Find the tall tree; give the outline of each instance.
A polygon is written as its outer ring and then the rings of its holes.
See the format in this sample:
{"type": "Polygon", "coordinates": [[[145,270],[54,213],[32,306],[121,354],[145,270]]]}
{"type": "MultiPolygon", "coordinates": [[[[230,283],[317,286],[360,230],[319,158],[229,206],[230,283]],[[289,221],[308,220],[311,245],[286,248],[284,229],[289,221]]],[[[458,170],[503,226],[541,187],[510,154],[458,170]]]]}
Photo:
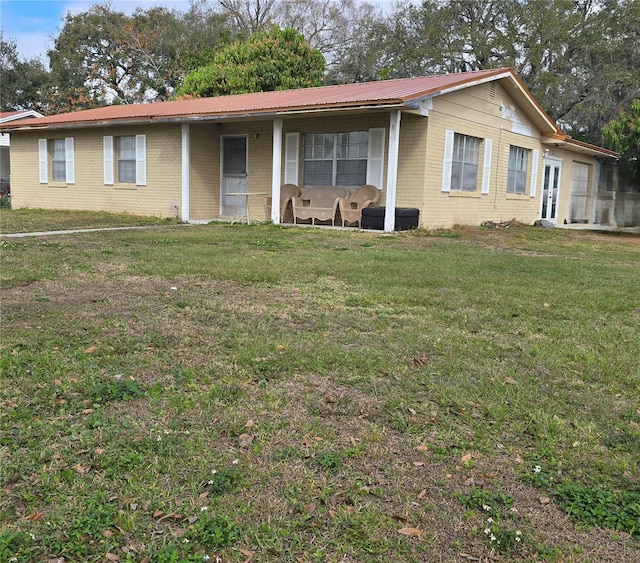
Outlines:
{"type": "Polygon", "coordinates": [[[35,110],[46,113],[46,99],[49,81],[49,73],[39,59],[25,60],[19,56],[15,40],[9,38],[5,39],[3,31],[0,29],[0,111],[35,110]]]}
{"type": "Polygon", "coordinates": [[[232,18],[239,31],[246,36],[268,29],[273,23],[273,7],[277,0],[217,0],[225,13],[232,18]]]}
{"type": "Polygon", "coordinates": [[[169,99],[184,76],[185,69],[198,67],[202,59],[192,53],[211,52],[226,33],[227,23],[226,17],[207,9],[203,2],[193,2],[189,11],[185,14],[160,7],[144,10],[139,8],[131,15],[115,10],[108,4],[96,4],[86,11],[75,15],[68,13],[65,17],[63,29],[49,52],[51,70],[57,85],[51,96],[51,102],[60,112],[106,104],[149,102],[169,99]]]}
{"type": "Polygon", "coordinates": [[[346,53],[353,49],[357,49],[363,39],[382,18],[381,11],[365,1],[347,0],[282,0],[273,9],[273,20],[280,28],[293,28],[302,34],[312,47],[320,51],[325,58],[329,75],[342,64],[346,53]]]}
{"type": "Polygon", "coordinates": [[[631,102],[629,112],[622,110],[617,118],[612,120],[603,128],[602,132],[605,139],[612,148],[620,153],[621,159],[621,167],[624,176],[640,190],[640,99],[636,99],[631,102]]]}
{"type": "Polygon", "coordinates": [[[204,97],[315,86],[322,84],[325,62],[320,52],[310,47],[296,30],[275,28],[268,32],[263,31],[254,34],[246,41],[238,41],[216,53],[211,63],[190,73],[185,77],[183,85],[177,91],[177,97],[191,96],[204,97]]]}
{"type": "Polygon", "coordinates": [[[555,0],[551,2],[527,0],[424,0],[419,6],[406,0],[397,4],[384,23],[378,23],[376,32],[363,37],[337,73],[342,80],[412,76],[510,66],[516,70],[545,110],[572,136],[596,143],[602,142],[600,129],[634,98],[640,96],[640,3],[636,0],[555,0]],[[363,53],[376,53],[370,59],[363,53]]]}

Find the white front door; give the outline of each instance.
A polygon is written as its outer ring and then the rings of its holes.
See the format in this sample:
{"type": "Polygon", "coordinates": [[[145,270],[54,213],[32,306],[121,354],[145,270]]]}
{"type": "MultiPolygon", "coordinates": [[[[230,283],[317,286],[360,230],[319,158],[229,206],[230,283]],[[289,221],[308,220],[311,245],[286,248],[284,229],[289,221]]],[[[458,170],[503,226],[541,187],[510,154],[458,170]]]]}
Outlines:
{"type": "Polygon", "coordinates": [[[561,168],[561,161],[549,158],[544,158],[544,174],[541,207],[541,218],[546,219],[555,223],[557,219],[557,208],[559,192],[561,168]]]}
{"type": "Polygon", "coordinates": [[[234,136],[232,137],[222,137],[222,143],[221,168],[222,172],[221,187],[221,214],[228,216],[240,216],[246,214],[246,196],[241,195],[248,192],[247,136],[234,136]]]}

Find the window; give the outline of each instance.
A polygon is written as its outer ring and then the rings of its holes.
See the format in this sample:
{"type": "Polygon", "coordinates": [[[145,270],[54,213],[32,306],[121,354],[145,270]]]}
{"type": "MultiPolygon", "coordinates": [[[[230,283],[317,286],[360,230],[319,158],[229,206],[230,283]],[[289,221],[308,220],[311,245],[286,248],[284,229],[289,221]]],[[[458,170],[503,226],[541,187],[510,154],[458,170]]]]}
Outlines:
{"type": "Polygon", "coordinates": [[[117,138],[118,144],[117,160],[118,166],[118,183],[136,183],[136,140],[135,136],[124,136],[117,138]]]}
{"type": "Polygon", "coordinates": [[[116,137],[110,136],[103,136],[103,157],[104,185],[114,185],[114,177],[118,184],[134,184],[138,186],[146,186],[146,135],[116,137]]]}
{"type": "Polygon", "coordinates": [[[517,146],[511,146],[510,151],[508,167],[507,193],[512,194],[524,195],[526,192],[526,182],[528,162],[528,150],[517,146]]]}
{"type": "Polygon", "coordinates": [[[52,180],[55,182],[66,182],[66,160],[65,139],[54,139],[51,143],[52,147],[51,151],[52,163],[52,180]]]}
{"type": "Polygon", "coordinates": [[[453,150],[451,168],[451,181],[450,190],[476,191],[478,176],[478,163],[480,142],[479,138],[463,135],[455,133],[453,141],[453,150]]]}
{"type": "Polygon", "coordinates": [[[350,186],[367,184],[367,171],[369,151],[369,131],[363,131],[351,132],[304,134],[304,168],[303,181],[305,185],[337,185],[350,186]]]}
{"type": "Polygon", "coordinates": [[[38,143],[39,153],[39,180],[41,184],[48,184],[50,176],[53,183],[75,184],[75,168],[74,145],[74,138],[59,138],[57,139],[39,139],[38,143]]]}

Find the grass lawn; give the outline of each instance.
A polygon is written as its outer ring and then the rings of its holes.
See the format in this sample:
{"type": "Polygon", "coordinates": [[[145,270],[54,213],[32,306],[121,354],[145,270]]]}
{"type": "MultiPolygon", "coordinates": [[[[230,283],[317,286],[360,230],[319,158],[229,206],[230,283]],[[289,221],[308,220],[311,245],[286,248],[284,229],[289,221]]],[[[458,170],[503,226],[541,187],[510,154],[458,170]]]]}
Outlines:
{"type": "MultiPolygon", "coordinates": [[[[392,235],[317,229],[216,224],[1,240],[2,346],[0,350],[0,561],[272,562],[589,561],[640,561],[640,237],[523,227],[494,230],[471,228],[392,235]]],[[[38,212],[2,212],[3,229],[38,231],[38,212]]],[[[57,223],[50,212],[45,225],[57,223]]]]}
{"type": "Polygon", "coordinates": [[[127,214],[113,214],[100,212],[82,211],[56,211],[37,209],[23,209],[13,210],[1,209],[0,214],[0,233],[7,234],[15,233],[36,232],[95,228],[176,224],[176,221],[151,217],[144,217],[127,214]]]}

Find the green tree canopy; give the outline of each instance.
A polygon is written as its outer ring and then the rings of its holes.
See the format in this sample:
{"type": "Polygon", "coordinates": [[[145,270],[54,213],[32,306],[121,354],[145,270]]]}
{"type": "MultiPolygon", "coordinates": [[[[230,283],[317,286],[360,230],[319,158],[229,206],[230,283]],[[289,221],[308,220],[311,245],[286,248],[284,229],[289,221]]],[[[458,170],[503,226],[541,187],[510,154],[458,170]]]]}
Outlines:
{"type": "Polygon", "coordinates": [[[630,180],[640,180],[640,99],[636,99],[631,102],[629,113],[622,110],[617,118],[610,121],[602,130],[603,135],[608,144],[615,150],[620,153],[623,169],[630,180]]]}
{"type": "Polygon", "coordinates": [[[211,63],[187,74],[182,85],[176,93],[176,97],[192,96],[197,97],[206,97],[317,86],[322,84],[325,66],[324,58],[318,50],[311,48],[300,33],[293,29],[274,28],[270,31],[263,31],[253,34],[248,40],[235,42],[215,53],[211,63]]]}
{"type": "Polygon", "coordinates": [[[29,110],[45,111],[46,106],[45,102],[49,85],[49,78],[48,73],[43,64],[38,59],[24,60],[18,55],[16,40],[6,39],[0,29],[0,111],[29,110]]]}
{"type": "Polygon", "coordinates": [[[52,81],[56,86],[49,102],[56,111],[67,111],[107,104],[148,102],[170,99],[183,76],[191,54],[201,50],[210,50],[225,34],[226,17],[210,11],[201,3],[193,2],[190,11],[182,13],[157,6],[146,10],[139,8],[131,15],[116,10],[108,3],[92,5],[87,11],[76,14],[67,13],[62,30],[49,53],[52,81]]]}

